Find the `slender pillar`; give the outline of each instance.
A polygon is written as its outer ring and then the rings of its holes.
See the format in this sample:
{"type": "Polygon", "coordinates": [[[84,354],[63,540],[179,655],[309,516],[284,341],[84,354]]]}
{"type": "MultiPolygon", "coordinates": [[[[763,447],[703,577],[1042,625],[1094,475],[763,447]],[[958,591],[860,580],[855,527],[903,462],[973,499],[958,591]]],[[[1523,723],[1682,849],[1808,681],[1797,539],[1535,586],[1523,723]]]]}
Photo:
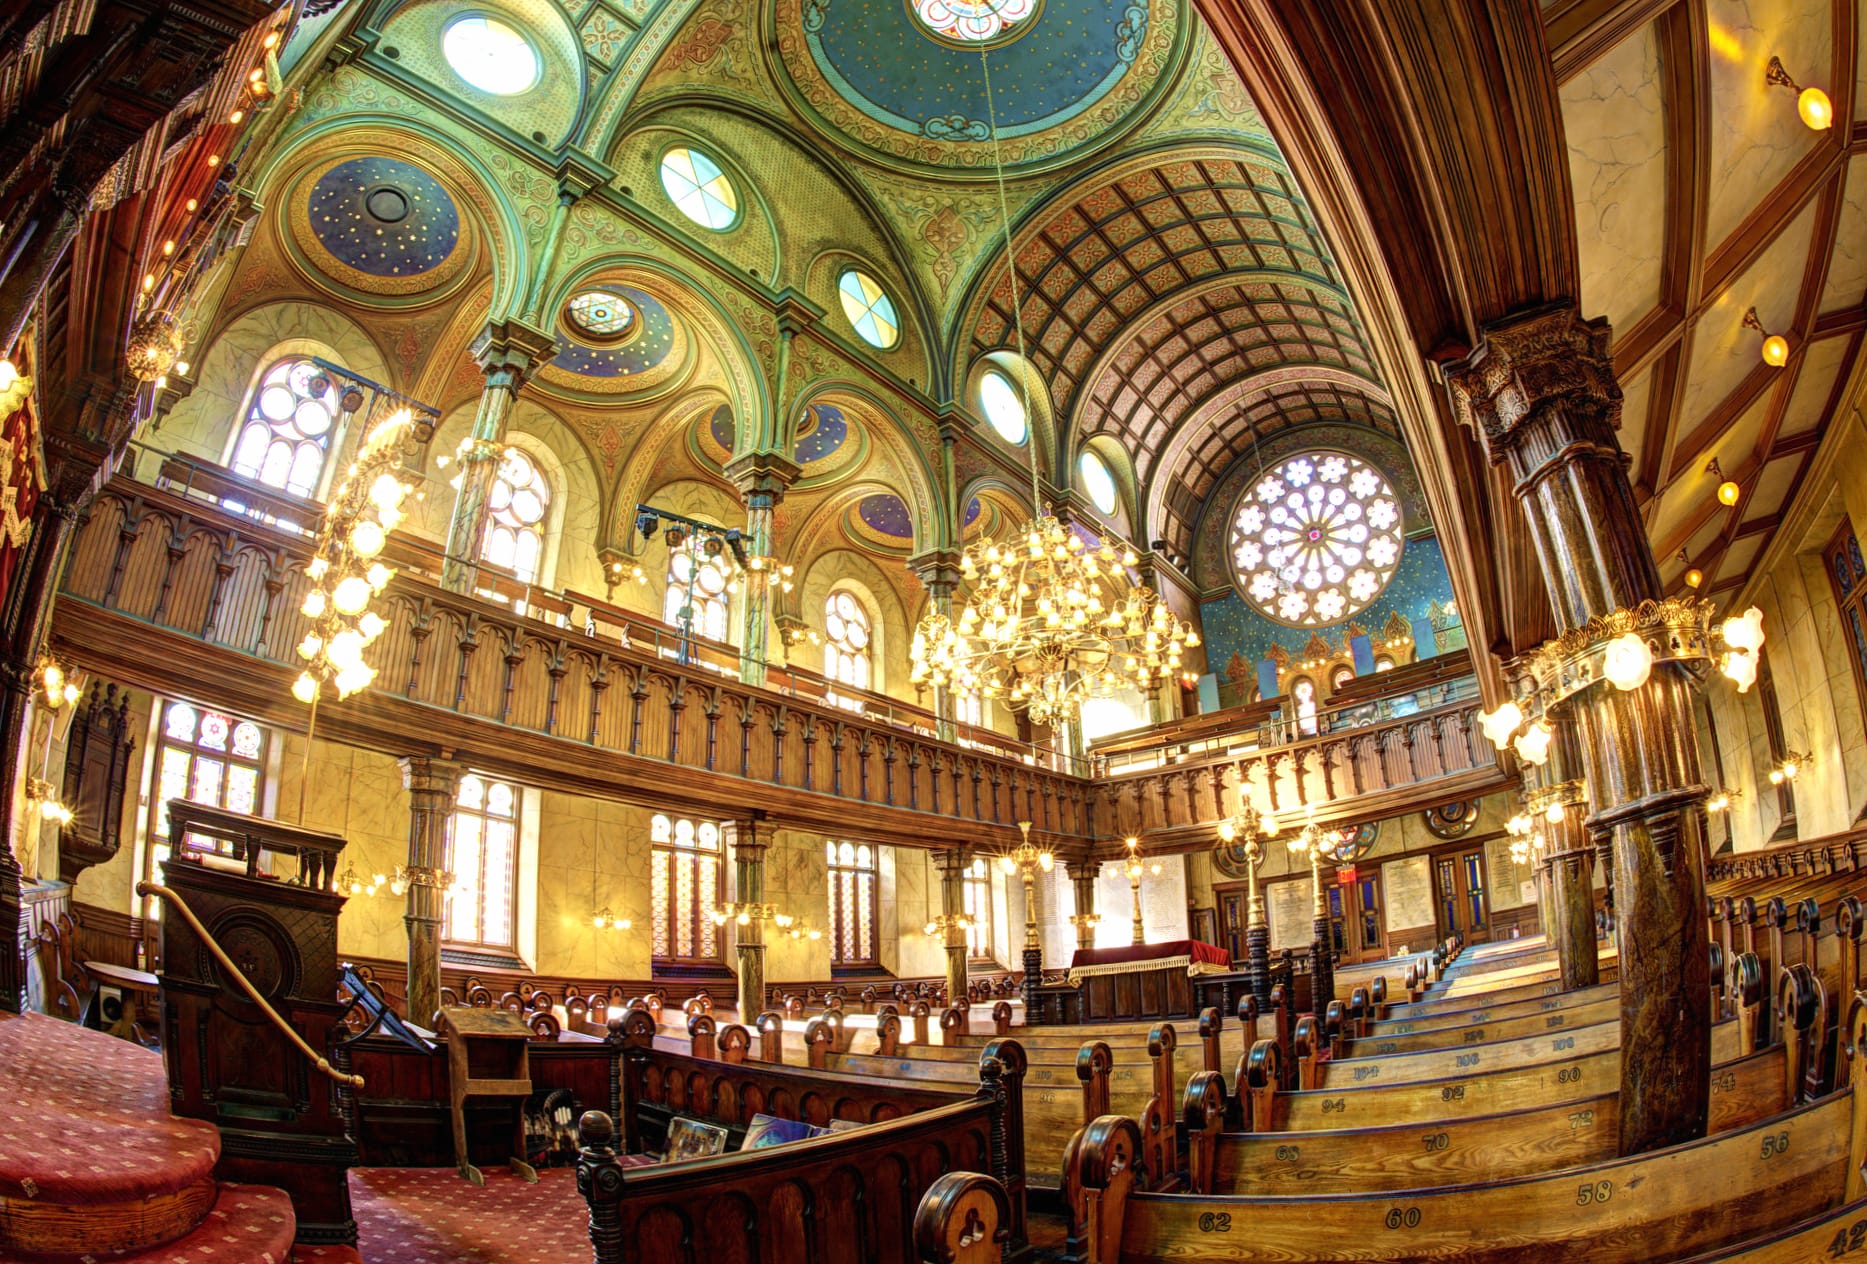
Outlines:
{"type": "Polygon", "coordinates": [[[1071,860],[1066,863],[1067,874],[1071,883],[1076,911],[1071,920],[1076,932],[1076,945],[1079,950],[1093,949],[1095,945],[1096,883],[1102,862],[1094,860],[1071,860]]]}
{"type": "Polygon", "coordinates": [[[973,859],[971,849],[961,847],[934,852],[934,861],[941,878],[941,887],[948,1004],[954,1005],[966,999],[968,992],[968,945],[966,929],[958,924],[965,912],[964,895],[964,876],[973,859]]]}
{"type": "Polygon", "coordinates": [[[1024,978],[1022,990],[1027,1023],[1035,1023],[1038,1014],[1037,989],[1042,985],[1043,969],[1042,946],[1037,924],[1035,892],[1036,864],[1026,862],[1020,865],[1025,905],[1025,933],[1022,954],[1024,978]]]}
{"type": "MultiPolygon", "coordinates": [[[[735,880],[735,903],[742,905],[764,905],[765,858],[770,845],[769,826],[759,817],[728,821],[725,836],[733,859],[735,880]]],[[[734,920],[727,924],[734,926],[738,1011],[743,1023],[764,1010],[766,945],[763,940],[764,918],[753,914],[743,925],[734,920]]]]}
{"type": "Polygon", "coordinates": [[[407,935],[407,1018],[421,1026],[430,1026],[440,1005],[440,938],[444,907],[444,892],[452,877],[445,872],[447,827],[465,770],[459,763],[425,757],[409,757],[399,760],[405,786],[410,794],[410,818],[404,918],[407,935]]]}
{"type": "Polygon", "coordinates": [[[457,459],[459,486],[449,529],[442,585],[454,592],[470,592],[477,581],[478,566],[490,495],[504,449],[510,411],[524,380],[534,367],[549,361],[555,353],[555,340],[549,335],[515,321],[489,323],[476,340],[471,350],[483,373],[485,383],[466,446],[457,459]]]}
{"type": "Polygon", "coordinates": [[[1333,938],[1331,921],[1323,882],[1320,850],[1310,849],[1313,903],[1312,976],[1312,1011],[1319,1024],[1324,1019],[1329,1001],[1334,1000],[1333,971],[1333,938]]]}
{"type": "MultiPolygon", "coordinates": [[[[1710,1064],[1709,966],[1704,918],[1702,777],[1690,707],[1693,683],[1678,665],[1657,664],[1645,686],[1624,692],[1600,682],[1571,700],[1592,808],[1587,828],[1611,836],[1621,989],[1620,1152],[1634,1154],[1704,1136],[1708,1115],[1710,1064]]],[[[1482,440],[1492,463],[1504,465],[1525,516],[1560,630],[1664,595],[1615,433],[1621,406],[1606,320],[1583,321],[1573,309],[1559,308],[1512,318],[1486,329],[1480,347],[1448,372],[1454,406],[1482,440]]]]}
{"type": "Polygon", "coordinates": [[[1588,808],[1586,785],[1580,779],[1584,770],[1577,728],[1563,718],[1556,718],[1548,763],[1541,770],[1540,804],[1561,806],[1561,819],[1549,820],[1547,810],[1537,824],[1545,839],[1548,886],[1546,930],[1557,954],[1563,988],[1593,987],[1599,980],[1599,955],[1595,933],[1592,876],[1594,854],[1586,823],[1588,808]]]}
{"type": "Polygon", "coordinates": [[[749,685],[762,686],[765,682],[769,658],[770,599],[776,544],[774,533],[775,508],[802,471],[794,462],[774,453],[757,453],[731,461],[726,471],[744,497],[747,510],[746,547],[748,555],[741,644],[741,680],[749,685]]]}
{"type": "Polygon", "coordinates": [[[1247,853],[1248,879],[1247,924],[1245,937],[1247,966],[1246,971],[1252,995],[1257,999],[1260,1013],[1268,1013],[1272,988],[1268,953],[1269,933],[1264,900],[1258,877],[1258,869],[1263,857],[1262,845],[1250,846],[1247,853]]]}
{"type": "MultiPolygon", "coordinates": [[[[955,550],[935,550],[910,558],[909,565],[928,592],[930,612],[952,619],[953,598],[960,579],[959,564],[960,552],[955,550]]],[[[957,736],[955,698],[945,686],[935,686],[933,692],[933,707],[936,719],[936,735],[939,740],[952,742],[957,736]]]]}

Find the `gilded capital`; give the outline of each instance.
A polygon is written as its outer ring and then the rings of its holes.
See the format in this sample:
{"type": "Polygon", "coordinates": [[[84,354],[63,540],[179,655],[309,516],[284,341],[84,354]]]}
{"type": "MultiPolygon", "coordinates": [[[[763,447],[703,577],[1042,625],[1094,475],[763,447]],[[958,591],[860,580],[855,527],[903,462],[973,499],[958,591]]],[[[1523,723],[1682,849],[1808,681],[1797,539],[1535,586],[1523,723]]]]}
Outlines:
{"type": "Polygon", "coordinates": [[[1516,317],[1485,329],[1480,347],[1448,370],[1447,377],[1458,418],[1479,432],[1491,459],[1496,463],[1517,442],[1525,426],[1552,404],[1582,415],[1599,415],[1611,429],[1618,428],[1621,396],[1610,357],[1611,330],[1605,318],[1584,321],[1573,307],[1561,307],[1516,317]]]}
{"type": "Polygon", "coordinates": [[[748,501],[755,496],[765,499],[768,506],[775,506],[801,475],[801,467],[786,457],[776,452],[753,452],[728,462],[724,472],[748,501]]]}
{"type": "Polygon", "coordinates": [[[551,360],[557,353],[556,339],[551,333],[534,327],[517,318],[488,321],[471,345],[470,352],[491,385],[501,385],[516,392],[531,372],[551,360]]]}
{"type": "Polygon", "coordinates": [[[950,549],[943,550],[936,549],[915,555],[907,560],[908,567],[933,595],[950,595],[959,584],[961,552],[950,549]]]}

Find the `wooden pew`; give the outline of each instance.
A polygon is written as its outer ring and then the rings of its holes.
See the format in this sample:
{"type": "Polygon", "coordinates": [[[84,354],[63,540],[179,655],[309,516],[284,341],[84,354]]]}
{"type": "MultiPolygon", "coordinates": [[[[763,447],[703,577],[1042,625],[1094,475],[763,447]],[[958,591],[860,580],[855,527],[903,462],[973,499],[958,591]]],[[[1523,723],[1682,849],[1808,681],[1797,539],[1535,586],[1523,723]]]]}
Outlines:
{"type": "Polygon", "coordinates": [[[1474,1005],[1463,1009],[1429,1012],[1404,1017],[1395,1015],[1374,1019],[1369,1023],[1366,1035],[1371,1038],[1409,1034],[1455,1026],[1520,1017],[1531,1014],[1585,1005],[1619,997],[1619,988],[1617,983],[1603,983],[1593,987],[1568,991],[1543,992],[1539,987],[1536,995],[1516,1000],[1474,1005]]]}
{"type": "Polygon", "coordinates": [[[1509,1039],[1618,1019],[1619,995],[1610,995],[1581,1003],[1554,1003],[1544,1009],[1540,1000],[1526,1013],[1501,1015],[1485,1009],[1469,1011],[1462,1022],[1443,1026],[1411,1026],[1407,1032],[1392,1031],[1357,1039],[1342,1040],[1338,1057],[1362,1057],[1456,1048],[1462,1045],[1509,1039]]]}
{"type": "MultiPolygon", "coordinates": [[[[1299,1257],[1308,1261],[1456,1260],[1472,1264],[1526,1264],[1567,1250],[1595,1264],[1640,1264],[1676,1260],[1726,1245],[1736,1236],[1759,1236],[1831,1214],[1867,1193],[1861,1166],[1867,1158],[1867,1059],[1856,1059],[1846,1089],[1755,1123],[1667,1150],[1486,1183],[1358,1194],[1290,1197],[1144,1193],[1135,1176],[1142,1140],[1132,1121],[1109,1115],[1087,1128],[1076,1158],[1087,1220],[1095,1231],[1082,1258],[1089,1264],[1151,1264],[1155,1261],[1277,1261],[1299,1257]]],[[[1857,993],[1850,1006],[1848,1047],[1859,1048],[1867,1037],[1867,995],[1857,993]]]]}

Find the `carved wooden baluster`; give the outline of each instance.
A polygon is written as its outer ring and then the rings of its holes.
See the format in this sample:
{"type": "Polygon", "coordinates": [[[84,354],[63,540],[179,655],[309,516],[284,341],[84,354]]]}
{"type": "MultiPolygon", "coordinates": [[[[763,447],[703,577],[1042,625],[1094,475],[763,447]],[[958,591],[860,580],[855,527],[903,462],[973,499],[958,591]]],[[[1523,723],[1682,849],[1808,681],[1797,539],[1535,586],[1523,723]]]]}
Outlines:
{"type": "Polygon", "coordinates": [[[846,724],[838,719],[833,725],[831,731],[830,749],[832,760],[832,776],[831,793],[839,798],[843,796],[843,772],[842,755],[845,743],[844,739],[846,724]]]}
{"type": "Polygon", "coordinates": [[[470,613],[465,623],[458,644],[460,659],[457,675],[453,709],[457,712],[464,710],[471,662],[479,643],[478,636],[480,617],[477,613],[470,613]]]}
{"type": "Polygon", "coordinates": [[[589,714],[587,742],[593,746],[599,743],[603,699],[609,686],[608,672],[610,663],[607,653],[600,653],[597,658],[595,669],[590,681],[591,704],[589,714]]]}
{"type": "MultiPolygon", "coordinates": [[[[979,758],[974,757],[967,760],[972,786],[973,810],[973,820],[984,820],[982,797],[983,765],[979,758]]],[[[955,769],[957,802],[958,768],[955,769]]]]}
{"type": "Polygon", "coordinates": [[[871,729],[864,728],[859,731],[857,748],[859,781],[859,799],[867,803],[870,799],[870,761],[873,750],[874,735],[871,729]]]}
{"type": "Polygon", "coordinates": [[[288,560],[283,550],[274,549],[264,556],[263,596],[258,626],[252,648],[254,653],[263,658],[272,658],[269,637],[273,616],[286,585],[285,576],[288,560]]]}
{"type": "Polygon", "coordinates": [[[149,617],[150,622],[163,627],[177,569],[184,559],[193,523],[191,516],[183,514],[171,521],[169,535],[165,550],[165,561],[157,599],[149,617]]]}
{"type": "Polygon", "coordinates": [[[1320,746],[1323,801],[1331,803],[1336,799],[1333,774],[1336,763],[1336,752],[1340,747],[1341,743],[1332,741],[1320,746]]]}
{"type": "Polygon", "coordinates": [[[706,723],[705,750],[705,766],[709,771],[716,770],[718,723],[723,696],[723,692],[720,686],[716,685],[707,691],[703,706],[703,713],[706,723]]]}
{"type": "Polygon", "coordinates": [[[127,507],[118,528],[118,538],[113,557],[110,574],[100,604],[106,608],[115,607],[131,549],[139,536],[148,511],[142,496],[136,496],[127,507]]]}
{"type": "Polygon", "coordinates": [[[910,810],[919,810],[919,792],[920,746],[910,741],[907,745],[908,751],[909,806],[910,810]]]}
{"type": "Polygon", "coordinates": [[[1000,790],[1002,782],[1002,766],[995,760],[991,766],[991,773],[990,782],[992,789],[992,819],[994,823],[1001,823],[1000,806],[1000,790]]]}
{"type": "Polygon", "coordinates": [[[780,702],[776,708],[769,726],[773,741],[773,771],[771,780],[775,784],[784,784],[784,763],[785,741],[788,731],[788,708],[780,702]]]}
{"type": "Polygon", "coordinates": [[[549,680],[546,711],[543,731],[549,735],[555,735],[557,728],[557,715],[562,681],[567,671],[565,642],[560,638],[554,642],[554,646],[545,664],[549,680]]]}
{"type": "Polygon", "coordinates": [[[884,791],[884,803],[892,806],[895,802],[895,767],[897,756],[896,740],[892,734],[882,736],[883,747],[884,791]]]}
{"type": "Polygon", "coordinates": [[[214,641],[217,637],[219,616],[224,602],[227,585],[235,570],[238,553],[239,537],[230,529],[223,535],[216,534],[215,576],[208,599],[200,634],[203,640],[214,641]]]}
{"type": "Polygon", "coordinates": [[[419,683],[422,654],[433,627],[431,599],[424,597],[411,615],[410,624],[410,641],[411,645],[409,667],[404,691],[405,697],[412,699],[416,697],[419,683]]]}
{"type": "Polygon", "coordinates": [[[686,697],[688,681],[685,675],[677,675],[674,679],[671,693],[668,702],[668,738],[666,758],[669,763],[678,763],[682,716],[687,705],[686,697]]]}
{"type": "Polygon", "coordinates": [[[516,628],[501,628],[500,633],[505,641],[506,649],[503,659],[505,670],[502,685],[502,698],[499,720],[501,724],[510,724],[517,680],[517,672],[524,658],[523,633],[516,628]]]}
{"type": "Polygon", "coordinates": [[[941,813],[940,789],[944,765],[942,752],[935,747],[930,761],[931,805],[931,810],[936,816],[941,813]]]}
{"type": "Polygon", "coordinates": [[[806,714],[800,714],[800,721],[803,726],[802,738],[803,748],[803,771],[802,788],[806,790],[814,789],[815,763],[815,745],[818,740],[816,718],[806,714]]]}

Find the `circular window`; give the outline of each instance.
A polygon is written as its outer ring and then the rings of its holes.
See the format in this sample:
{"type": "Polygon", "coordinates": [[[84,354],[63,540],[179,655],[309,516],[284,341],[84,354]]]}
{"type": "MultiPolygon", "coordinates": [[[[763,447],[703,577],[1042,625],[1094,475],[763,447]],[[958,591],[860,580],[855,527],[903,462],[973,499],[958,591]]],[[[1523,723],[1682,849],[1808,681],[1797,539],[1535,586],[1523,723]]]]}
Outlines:
{"type": "Polygon", "coordinates": [[[1008,442],[1021,445],[1028,437],[1028,418],[1025,404],[1011,381],[1000,371],[993,369],[986,372],[980,380],[979,393],[980,405],[989,423],[1008,442]]]}
{"type": "Polygon", "coordinates": [[[718,164],[705,154],[690,148],[678,147],[668,151],[662,159],[660,173],[664,190],[679,210],[696,223],[716,231],[725,230],[735,221],[738,211],[737,195],[733,185],[718,164]]]}
{"type": "Polygon", "coordinates": [[[850,269],[843,272],[839,282],[839,296],[846,317],[860,337],[873,346],[882,349],[890,349],[898,342],[899,324],[892,301],[876,280],[860,270],[850,269]]]}
{"type": "Polygon", "coordinates": [[[566,307],[566,315],[569,322],[578,332],[599,340],[612,341],[625,337],[637,327],[636,312],[623,296],[606,291],[592,290],[578,293],[570,299],[566,307]]]}
{"type": "Polygon", "coordinates": [[[1086,450],[1079,456],[1079,471],[1085,489],[1093,505],[1105,515],[1114,513],[1117,501],[1117,489],[1112,475],[1107,465],[1100,456],[1091,450],[1086,450]]]}
{"type": "Polygon", "coordinates": [[[443,52],[451,68],[470,86],[492,95],[513,95],[531,89],[539,80],[541,72],[538,55],[528,40],[513,27],[498,19],[478,14],[469,14],[457,18],[446,27],[442,37],[443,52]]]}
{"type": "Polygon", "coordinates": [[[915,17],[927,30],[938,36],[964,43],[979,43],[998,39],[1015,24],[1029,18],[1037,9],[1039,0],[910,0],[915,17]]]}
{"type": "Polygon", "coordinates": [[[1236,577],[1248,600],[1266,616],[1291,627],[1334,624],[1366,608],[1391,581],[1403,547],[1399,501],[1385,478],[1365,461],[1339,452],[1313,452],[1284,460],[1269,470],[1243,497],[1233,522],[1230,544],[1236,577]]]}

